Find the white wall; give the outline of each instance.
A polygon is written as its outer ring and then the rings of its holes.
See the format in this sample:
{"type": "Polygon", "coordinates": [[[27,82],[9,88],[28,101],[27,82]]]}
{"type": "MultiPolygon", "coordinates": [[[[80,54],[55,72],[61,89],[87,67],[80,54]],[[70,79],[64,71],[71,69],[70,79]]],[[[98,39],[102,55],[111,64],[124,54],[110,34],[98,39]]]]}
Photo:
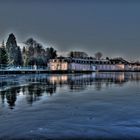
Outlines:
{"type": "Polygon", "coordinates": [[[96,65],[96,70],[109,70],[107,71],[112,70],[124,70],[125,68],[124,64],[99,64],[101,65],[96,65]]]}
{"type": "Polygon", "coordinates": [[[89,65],[91,64],[86,64],[74,63],[70,63],[70,70],[75,70],[80,71],[78,70],[86,71],[90,71],[95,70],[95,66],[89,65]]]}

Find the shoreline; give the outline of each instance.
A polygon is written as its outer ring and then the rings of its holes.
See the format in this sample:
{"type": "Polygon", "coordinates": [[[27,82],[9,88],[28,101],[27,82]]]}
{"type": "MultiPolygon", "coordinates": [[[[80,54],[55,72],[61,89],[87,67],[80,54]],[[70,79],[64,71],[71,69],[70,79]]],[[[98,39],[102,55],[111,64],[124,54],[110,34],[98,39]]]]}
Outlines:
{"type": "Polygon", "coordinates": [[[65,74],[80,73],[84,73],[82,74],[86,73],[90,73],[103,72],[140,72],[140,70],[122,70],[124,71],[120,70],[107,70],[93,71],[66,71],[68,70],[64,71],[60,70],[59,72],[59,70],[55,71],[43,70],[15,70],[13,71],[9,70],[11,71],[7,70],[0,70],[0,75],[11,74],[65,74]]]}

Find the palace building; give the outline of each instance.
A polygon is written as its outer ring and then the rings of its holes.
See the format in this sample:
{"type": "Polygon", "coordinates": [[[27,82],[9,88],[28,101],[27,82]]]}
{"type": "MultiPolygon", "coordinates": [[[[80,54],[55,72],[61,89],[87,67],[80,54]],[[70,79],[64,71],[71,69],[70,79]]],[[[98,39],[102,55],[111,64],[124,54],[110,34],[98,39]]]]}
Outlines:
{"type": "Polygon", "coordinates": [[[131,68],[130,63],[125,60],[121,58],[108,59],[104,59],[98,60],[88,57],[83,58],[79,58],[63,57],[58,57],[55,59],[51,59],[49,62],[49,69],[52,71],[121,71],[130,70],[131,68]]]}

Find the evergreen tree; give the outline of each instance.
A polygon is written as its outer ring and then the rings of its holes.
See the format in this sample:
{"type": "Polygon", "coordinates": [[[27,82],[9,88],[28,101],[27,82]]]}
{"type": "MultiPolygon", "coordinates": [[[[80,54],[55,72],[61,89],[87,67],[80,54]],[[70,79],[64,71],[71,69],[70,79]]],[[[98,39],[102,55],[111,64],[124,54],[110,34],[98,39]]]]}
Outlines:
{"type": "Polygon", "coordinates": [[[3,40],[2,46],[0,48],[0,62],[1,66],[4,65],[2,66],[6,66],[8,61],[8,58],[6,50],[4,45],[4,41],[3,40]]]}
{"type": "Polygon", "coordinates": [[[6,47],[7,52],[8,56],[8,63],[11,65],[17,66],[21,66],[22,64],[22,56],[21,51],[19,46],[17,46],[16,38],[13,33],[11,33],[8,38],[7,40],[6,47]]]}

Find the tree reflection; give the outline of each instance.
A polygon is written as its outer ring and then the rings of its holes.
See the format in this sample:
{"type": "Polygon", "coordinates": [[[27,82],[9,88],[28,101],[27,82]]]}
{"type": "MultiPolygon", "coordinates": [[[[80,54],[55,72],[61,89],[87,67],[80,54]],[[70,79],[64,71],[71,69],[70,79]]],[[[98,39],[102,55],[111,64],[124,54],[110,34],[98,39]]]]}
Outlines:
{"type": "Polygon", "coordinates": [[[6,98],[8,104],[11,110],[12,109],[13,109],[15,105],[16,99],[17,101],[17,96],[20,91],[20,87],[13,87],[15,88],[8,89],[8,90],[1,93],[1,97],[3,104],[6,98]]]}
{"type": "Polygon", "coordinates": [[[56,89],[56,84],[47,83],[49,82],[47,81],[46,80],[44,84],[44,80],[43,83],[30,84],[30,85],[25,88],[24,89],[24,93],[26,96],[26,98],[28,103],[31,104],[36,101],[40,100],[40,97],[45,94],[53,95],[51,94],[55,93],[56,89]]]}
{"type": "Polygon", "coordinates": [[[85,74],[65,75],[51,75],[47,76],[40,75],[24,76],[23,80],[25,80],[26,85],[22,86],[20,86],[20,80],[15,81],[3,79],[0,83],[0,99],[1,104],[6,104],[6,102],[11,110],[15,107],[17,99],[20,94],[24,95],[26,100],[28,104],[32,105],[35,102],[40,100],[42,96],[52,96],[56,91],[58,87],[62,88],[66,85],[67,88],[72,92],[81,91],[86,90],[89,86],[99,91],[104,87],[109,87],[113,85],[123,86],[126,82],[130,81],[134,81],[139,82],[140,80],[140,74],[138,73],[96,73],[92,74],[85,74]],[[15,86],[17,87],[13,87],[13,85],[15,86]]]}
{"type": "Polygon", "coordinates": [[[29,84],[31,85],[27,86],[26,90],[25,94],[26,92],[26,98],[28,103],[31,104],[34,102],[39,100],[45,90],[44,87],[40,86],[42,85],[34,84],[29,84]]]}
{"type": "Polygon", "coordinates": [[[52,84],[48,84],[50,85],[46,88],[46,93],[47,93],[52,96],[54,92],[55,94],[56,90],[56,83],[52,84]]]}
{"type": "Polygon", "coordinates": [[[5,102],[6,95],[5,92],[7,91],[1,91],[0,94],[1,100],[3,105],[5,102]]]}

